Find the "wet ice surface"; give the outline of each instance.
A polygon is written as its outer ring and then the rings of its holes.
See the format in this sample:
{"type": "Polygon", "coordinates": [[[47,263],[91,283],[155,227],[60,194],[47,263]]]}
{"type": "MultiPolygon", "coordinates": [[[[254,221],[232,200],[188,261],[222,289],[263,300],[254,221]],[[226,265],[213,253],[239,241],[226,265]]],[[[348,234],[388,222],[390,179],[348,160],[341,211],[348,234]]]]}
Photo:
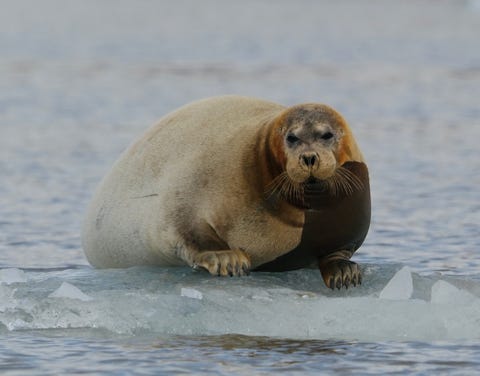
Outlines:
{"type": "Polygon", "coordinates": [[[425,341],[442,340],[478,340],[480,336],[480,282],[441,276],[422,277],[396,265],[365,265],[364,270],[364,284],[358,288],[332,292],[324,286],[318,270],[304,270],[285,273],[256,273],[244,278],[216,278],[185,268],[138,268],[98,271],[90,268],[68,269],[60,272],[26,271],[27,281],[9,285],[1,285],[0,326],[9,331],[31,329],[99,329],[120,335],[158,334],[163,335],[216,335],[235,334],[297,339],[376,341],[395,340],[425,341]],[[399,278],[413,280],[413,287],[407,283],[384,296],[386,287],[399,278]]]}
{"type": "Polygon", "coordinates": [[[437,275],[421,276],[412,272],[413,290],[411,298],[380,299],[384,287],[401,272],[405,276],[402,265],[364,265],[364,284],[354,289],[338,291],[327,290],[317,270],[304,270],[285,273],[253,273],[247,278],[218,278],[184,268],[134,268],[123,270],[94,270],[88,267],[60,270],[25,270],[26,280],[11,284],[0,284],[0,335],[9,342],[0,342],[0,358],[4,369],[21,369],[34,374],[79,372],[117,372],[134,368],[148,374],[184,372],[193,372],[202,374],[296,372],[334,371],[341,373],[382,374],[396,372],[442,372],[463,374],[479,367],[480,309],[480,279],[437,275]]]}
{"type": "Polygon", "coordinates": [[[252,2],[181,1],[170,4],[154,2],[98,2],[86,0],[68,8],[59,2],[3,2],[0,20],[0,335],[9,341],[0,341],[0,370],[34,374],[86,372],[120,372],[130,369],[146,374],[163,372],[216,373],[334,372],[359,374],[404,372],[463,374],[479,368],[480,199],[480,108],[478,104],[480,82],[479,13],[476,1],[408,2],[353,1],[337,2],[252,2]],[[353,257],[364,269],[364,283],[360,288],[337,292],[326,290],[316,270],[276,274],[256,274],[244,279],[219,279],[185,269],[134,269],[97,271],[88,267],[80,247],[79,226],[91,192],[121,151],[161,115],[194,99],[227,93],[251,95],[289,104],[318,100],[336,107],[349,121],[368,161],[371,177],[373,214],[371,230],[364,245],[353,257]]]}
{"type": "Polygon", "coordinates": [[[4,269],[0,269],[0,284],[9,284],[25,282],[27,281],[24,271],[14,268],[8,268],[4,269]]]}

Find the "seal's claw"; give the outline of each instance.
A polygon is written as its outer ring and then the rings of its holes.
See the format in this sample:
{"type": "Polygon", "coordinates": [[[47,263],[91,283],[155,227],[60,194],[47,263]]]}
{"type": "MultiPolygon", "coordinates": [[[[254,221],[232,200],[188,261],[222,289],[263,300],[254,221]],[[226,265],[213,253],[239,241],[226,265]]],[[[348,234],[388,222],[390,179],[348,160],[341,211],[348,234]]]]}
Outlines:
{"type": "Polygon", "coordinates": [[[334,281],[335,283],[335,281],[334,277],[332,277],[330,278],[328,283],[326,282],[325,282],[330,289],[334,290],[335,286],[334,281]]]}
{"type": "Polygon", "coordinates": [[[319,267],[326,286],[333,290],[334,288],[340,289],[343,287],[347,288],[352,285],[356,286],[361,284],[361,274],[358,265],[348,259],[349,253],[342,251],[330,255],[324,258],[319,261],[319,267]]]}
{"type": "Polygon", "coordinates": [[[355,288],[357,285],[357,276],[358,275],[354,274],[352,276],[352,283],[355,288]]]}
{"type": "Polygon", "coordinates": [[[350,284],[350,277],[351,276],[347,275],[344,280],[344,285],[346,288],[347,289],[349,288],[350,284]]]}
{"type": "Polygon", "coordinates": [[[336,288],[340,290],[342,287],[342,279],[341,275],[336,275],[335,280],[335,284],[336,288]]]}
{"type": "Polygon", "coordinates": [[[251,263],[247,254],[241,250],[226,250],[224,251],[208,251],[200,252],[194,257],[193,268],[196,269],[203,268],[210,272],[210,274],[220,276],[237,276],[248,275],[251,263]]]}

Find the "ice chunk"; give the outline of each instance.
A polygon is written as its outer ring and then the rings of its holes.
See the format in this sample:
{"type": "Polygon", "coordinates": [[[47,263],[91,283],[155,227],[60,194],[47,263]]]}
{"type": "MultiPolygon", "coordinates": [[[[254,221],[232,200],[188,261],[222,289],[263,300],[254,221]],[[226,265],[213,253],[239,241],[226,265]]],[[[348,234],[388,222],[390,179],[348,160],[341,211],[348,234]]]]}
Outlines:
{"type": "Polygon", "coordinates": [[[3,286],[0,283],[0,313],[4,312],[10,309],[12,309],[16,307],[17,303],[14,297],[15,289],[13,289],[9,287],[3,286]]]}
{"type": "Polygon", "coordinates": [[[22,329],[28,328],[28,326],[26,322],[24,320],[20,319],[15,319],[15,320],[5,323],[5,325],[7,328],[7,329],[11,331],[19,329],[21,330],[22,329]]]}
{"type": "Polygon", "coordinates": [[[181,296],[199,300],[203,299],[203,294],[199,291],[195,289],[191,288],[181,288],[181,296]]]}
{"type": "Polygon", "coordinates": [[[403,268],[399,270],[383,289],[380,294],[380,299],[399,300],[408,300],[412,296],[413,290],[413,284],[412,280],[411,271],[408,266],[404,266],[403,268]]]}
{"type": "Polygon", "coordinates": [[[3,284],[22,283],[28,282],[24,271],[14,268],[9,268],[5,269],[1,269],[0,272],[0,284],[5,283],[3,284]]]}
{"type": "Polygon", "coordinates": [[[431,302],[438,304],[466,304],[476,300],[477,298],[472,294],[466,291],[461,290],[449,283],[442,280],[438,280],[432,287],[431,292],[431,302]]]}
{"type": "Polygon", "coordinates": [[[69,283],[65,282],[63,282],[61,286],[59,288],[49,295],[49,297],[58,298],[66,298],[79,300],[84,301],[89,301],[93,300],[93,298],[85,294],[79,289],[73,285],[69,283]]]}

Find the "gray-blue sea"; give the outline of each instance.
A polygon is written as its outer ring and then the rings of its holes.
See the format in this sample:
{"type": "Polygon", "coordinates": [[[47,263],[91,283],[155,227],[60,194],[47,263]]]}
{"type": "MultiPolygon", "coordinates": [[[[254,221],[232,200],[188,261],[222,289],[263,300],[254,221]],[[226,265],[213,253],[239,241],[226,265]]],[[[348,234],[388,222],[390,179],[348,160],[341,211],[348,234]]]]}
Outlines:
{"type": "Polygon", "coordinates": [[[480,1],[470,0],[317,0],[200,0],[101,0],[64,1],[56,0],[0,0],[0,374],[7,375],[107,374],[117,375],[210,374],[427,374],[472,375],[480,372],[480,1]],[[81,250],[80,231],[83,214],[97,184],[123,150],[161,116],[193,100],[221,94],[238,94],[258,97],[289,105],[305,102],[322,102],[337,108],[348,120],[369,164],[372,192],[372,223],[368,237],[353,259],[361,264],[365,281],[360,287],[334,292],[326,289],[317,270],[301,270],[285,273],[255,273],[243,278],[216,278],[188,268],[133,268],[121,270],[96,270],[89,266],[81,250]]]}

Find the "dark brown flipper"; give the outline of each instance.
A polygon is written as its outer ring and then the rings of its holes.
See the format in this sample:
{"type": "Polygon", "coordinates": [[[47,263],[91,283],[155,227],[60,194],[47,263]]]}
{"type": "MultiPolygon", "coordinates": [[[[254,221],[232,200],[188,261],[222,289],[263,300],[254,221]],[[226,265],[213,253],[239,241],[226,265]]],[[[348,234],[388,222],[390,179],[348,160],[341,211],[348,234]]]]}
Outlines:
{"type": "Polygon", "coordinates": [[[356,263],[349,260],[352,255],[352,253],[348,251],[339,251],[331,254],[320,259],[318,265],[323,279],[327,287],[334,289],[340,289],[343,287],[347,288],[352,285],[355,287],[362,282],[362,278],[359,266],[356,263]]]}
{"type": "MultiPolygon", "coordinates": [[[[359,178],[363,186],[350,194],[343,193],[338,195],[333,195],[324,189],[324,185],[309,185],[305,190],[305,200],[309,208],[305,213],[305,222],[300,243],[296,248],[272,261],[262,265],[255,270],[262,271],[286,271],[306,267],[318,262],[323,274],[328,272],[329,278],[332,273],[335,277],[343,268],[332,259],[328,262],[328,256],[341,251],[345,251],[351,256],[362,244],[369,230],[371,210],[369,182],[367,165],[360,162],[346,162],[342,167],[347,169],[359,178]]],[[[343,257],[342,262],[349,260],[343,257]]]]}

